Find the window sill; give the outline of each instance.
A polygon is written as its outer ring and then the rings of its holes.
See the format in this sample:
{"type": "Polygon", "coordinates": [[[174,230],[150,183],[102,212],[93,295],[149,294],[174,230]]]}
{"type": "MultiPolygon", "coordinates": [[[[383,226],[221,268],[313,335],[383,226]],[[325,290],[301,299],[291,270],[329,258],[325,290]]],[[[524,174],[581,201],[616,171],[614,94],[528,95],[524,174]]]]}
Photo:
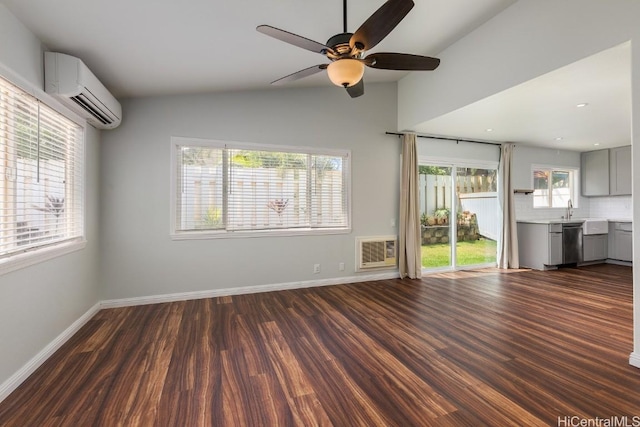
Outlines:
{"type": "MultiPolygon", "coordinates": [[[[567,209],[565,205],[565,207],[533,207],[533,209],[539,210],[537,209],[555,210],[565,210],[567,209]]],[[[580,207],[576,206],[573,206],[572,209],[577,209],[580,207]]]]}
{"type": "Polygon", "coordinates": [[[350,234],[352,228],[341,228],[339,229],[309,229],[287,230],[254,230],[227,232],[225,231],[204,231],[182,232],[174,232],[170,235],[172,240],[195,240],[218,239],[241,238],[279,237],[303,236],[322,235],[350,234]]]}
{"type": "Polygon", "coordinates": [[[64,242],[50,247],[38,249],[11,256],[7,258],[0,260],[0,275],[24,268],[83,249],[86,245],[86,240],[76,240],[68,242],[64,242]]]}

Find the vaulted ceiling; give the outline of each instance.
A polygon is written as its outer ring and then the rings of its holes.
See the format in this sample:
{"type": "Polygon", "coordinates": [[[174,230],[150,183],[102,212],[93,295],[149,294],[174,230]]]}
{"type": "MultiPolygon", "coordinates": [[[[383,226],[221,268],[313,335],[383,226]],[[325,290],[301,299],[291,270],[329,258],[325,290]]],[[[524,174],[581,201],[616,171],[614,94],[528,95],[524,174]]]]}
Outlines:
{"type": "MultiPolygon", "coordinates": [[[[292,46],[258,33],[255,29],[259,24],[268,24],[322,43],[343,30],[343,1],[251,0],[222,1],[208,0],[134,0],[89,1],[85,0],[4,0],[5,5],[50,49],[80,57],[117,97],[134,97],[164,94],[241,90],[267,88],[270,82],[301,69],[328,61],[323,56],[292,46]]],[[[513,3],[516,0],[417,0],[414,8],[395,30],[372,51],[393,51],[433,56],[513,3]]],[[[348,30],[353,33],[384,1],[349,0],[347,10],[348,30]]],[[[404,72],[367,70],[366,82],[394,81],[404,76],[404,72]]],[[[331,85],[325,72],[293,85],[331,85]]]]}
{"type": "MultiPolygon", "coordinates": [[[[268,24],[322,43],[343,30],[343,3],[339,1],[243,0],[224,2],[209,0],[191,0],[184,2],[169,0],[113,0],[106,2],[79,0],[3,0],[4,4],[50,49],[80,57],[118,98],[168,94],[267,89],[272,81],[306,67],[329,62],[324,57],[260,34],[255,29],[257,25],[268,24]]],[[[509,141],[555,148],[583,151],[628,144],[630,140],[630,80],[629,45],[623,45],[566,67],[422,124],[412,130],[424,133],[496,141],[509,141]],[[575,107],[581,103],[589,103],[586,108],[575,107]]],[[[435,56],[517,1],[513,0],[415,0],[416,5],[404,20],[372,52],[400,52],[435,56]]],[[[347,9],[349,31],[354,32],[384,1],[350,0],[347,9]]],[[[407,72],[366,69],[366,83],[397,81],[407,72]]],[[[337,90],[323,72],[292,83],[290,87],[325,86],[330,90],[337,90]]]]}

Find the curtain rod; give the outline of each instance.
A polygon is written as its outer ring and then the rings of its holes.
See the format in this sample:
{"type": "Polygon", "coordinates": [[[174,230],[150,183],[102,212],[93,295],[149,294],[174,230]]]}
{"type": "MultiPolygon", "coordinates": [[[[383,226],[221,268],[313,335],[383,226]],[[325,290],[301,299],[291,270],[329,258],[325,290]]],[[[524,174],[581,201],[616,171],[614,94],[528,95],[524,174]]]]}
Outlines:
{"type": "MultiPolygon", "coordinates": [[[[434,139],[451,141],[460,142],[465,142],[490,145],[499,146],[503,143],[483,141],[473,140],[458,138],[452,138],[435,136],[423,135],[419,135],[415,135],[419,138],[427,138],[434,139]]],[[[394,132],[386,132],[387,136],[388,135],[402,136],[402,133],[394,132]]]]}

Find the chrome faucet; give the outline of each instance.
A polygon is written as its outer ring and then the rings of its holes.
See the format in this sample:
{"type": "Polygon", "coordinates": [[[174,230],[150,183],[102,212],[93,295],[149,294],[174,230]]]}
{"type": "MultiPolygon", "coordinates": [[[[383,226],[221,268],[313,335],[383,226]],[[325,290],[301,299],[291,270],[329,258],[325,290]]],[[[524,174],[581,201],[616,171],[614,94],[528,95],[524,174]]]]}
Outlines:
{"type": "Polygon", "coordinates": [[[569,199],[568,202],[566,212],[566,217],[564,217],[568,220],[570,220],[573,213],[572,211],[573,207],[571,199],[569,199]]]}

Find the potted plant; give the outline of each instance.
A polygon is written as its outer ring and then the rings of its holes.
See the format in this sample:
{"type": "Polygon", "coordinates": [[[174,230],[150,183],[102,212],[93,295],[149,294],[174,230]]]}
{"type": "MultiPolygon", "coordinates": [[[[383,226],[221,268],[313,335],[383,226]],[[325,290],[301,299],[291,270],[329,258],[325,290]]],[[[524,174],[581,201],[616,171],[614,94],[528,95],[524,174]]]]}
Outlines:
{"type": "Polygon", "coordinates": [[[440,225],[444,225],[448,224],[450,213],[450,209],[446,208],[440,208],[442,209],[438,209],[434,210],[434,216],[436,219],[438,224],[440,225]]]}
{"type": "Polygon", "coordinates": [[[423,213],[420,218],[420,220],[421,226],[425,227],[428,226],[428,217],[426,213],[423,213]]]}

